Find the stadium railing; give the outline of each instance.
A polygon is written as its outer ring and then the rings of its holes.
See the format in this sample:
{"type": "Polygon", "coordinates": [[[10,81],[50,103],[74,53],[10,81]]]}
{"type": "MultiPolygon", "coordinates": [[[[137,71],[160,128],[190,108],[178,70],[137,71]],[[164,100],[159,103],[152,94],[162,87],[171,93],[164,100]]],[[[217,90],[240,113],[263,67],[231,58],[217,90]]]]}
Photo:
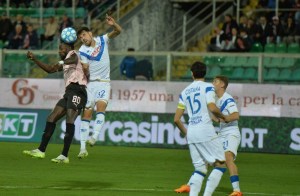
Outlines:
{"type": "MultiPolygon", "coordinates": [[[[147,59],[152,63],[154,75],[154,80],[159,81],[192,81],[191,74],[189,70],[193,62],[198,61],[206,63],[208,67],[207,76],[207,80],[212,80],[214,76],[219,74],[228,76],[232,82],[245,83],[280,83],[291,84],[300,83],[300,58],[298,54],[280,53],[228,53],[172,52],[165,51],[153,52],[134,52],[110,51],[111,65],[111,80],[118,80],[122,79],[119,68],[120,63],[127,54],[135,57],[137,61],[147,59]]],[[[26,58],[27,50],[10,50],[4,49],[0,51],[0,65],[1,77],[12,78],[62,78],[62,74],[47,74],[26,58]]],[[[59,58],[57,50],[39,50],[34,51],[39,59],[50,64],[56,63],[59,58]]]]}

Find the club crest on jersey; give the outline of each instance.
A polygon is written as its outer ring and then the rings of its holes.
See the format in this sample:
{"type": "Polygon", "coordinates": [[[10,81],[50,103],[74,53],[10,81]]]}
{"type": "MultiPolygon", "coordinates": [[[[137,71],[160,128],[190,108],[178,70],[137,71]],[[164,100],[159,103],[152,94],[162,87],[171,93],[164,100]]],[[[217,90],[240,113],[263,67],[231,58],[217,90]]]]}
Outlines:
{"type": "Polygon", "coordinates": [[[95,57],[99,54],[101,47],[102,46],[99,46],[96,48],[95,49],[91,55],[91,56],[95,57]]]}

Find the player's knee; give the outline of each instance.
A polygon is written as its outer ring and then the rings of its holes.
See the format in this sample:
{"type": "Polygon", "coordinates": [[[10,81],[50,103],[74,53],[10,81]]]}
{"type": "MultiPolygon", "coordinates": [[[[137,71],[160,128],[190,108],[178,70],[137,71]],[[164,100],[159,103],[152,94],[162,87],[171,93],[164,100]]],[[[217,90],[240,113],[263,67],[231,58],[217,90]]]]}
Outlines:
{"type": "Polygon", "coordinates": [[[208,174],[207,173],[207,169],[206,165],[201,164],[203,165],[198,165],[196,164],[194,165],[196,174],[198,172],[204,175],[208,174]]]}
{"type": "Polygon", "coordinates": [[[226,162],[222,160],[223,161],[217,160],[216,161],[214,164],[214,167],[226,167],[226,162]]]}

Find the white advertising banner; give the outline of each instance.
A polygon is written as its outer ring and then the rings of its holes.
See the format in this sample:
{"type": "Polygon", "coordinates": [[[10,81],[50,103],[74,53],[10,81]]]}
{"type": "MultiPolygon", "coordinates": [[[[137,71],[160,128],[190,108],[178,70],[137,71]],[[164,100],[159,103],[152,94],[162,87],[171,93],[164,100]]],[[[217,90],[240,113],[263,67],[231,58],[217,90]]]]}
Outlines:
{"type": "MultiPolygon", "coordinates": [[[[189,83],[185,82],[160,82],[138,81],[111,81],[112,90],[111,91],[111,97],[107,111],[135,112],[150,113],[174,113],[177,106],[179,94],[189,83]]],[[[238,104],[239,109],[242,116],[259,116],[282,117],[300,117],[300,90],[299,86],[293,85],[271,85],[249,84],[229,84],[227,91],[234,97],[238,104]]],[[[64,93],[65,85],[63,80],[57,79],[8,79],[0,78],[0,90],[1,96],[0,103],[0,107],[5,108],[21,108],[44,109],[52,109],[64,93]]]]}

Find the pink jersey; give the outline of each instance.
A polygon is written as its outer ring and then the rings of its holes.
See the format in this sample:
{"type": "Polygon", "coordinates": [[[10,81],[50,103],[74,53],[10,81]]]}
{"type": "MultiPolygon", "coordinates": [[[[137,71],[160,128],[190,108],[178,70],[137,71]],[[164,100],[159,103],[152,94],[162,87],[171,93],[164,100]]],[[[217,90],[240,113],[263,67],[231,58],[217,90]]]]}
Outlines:
{"type": "Polygon", "coordinates": [[[87,79],[83,71],[83,68],[81,63],[80,62],[80,58],[79,56],[75,51],[74,49],[67,54],[66,59],[68,58],[75,53],[77,55],[78,59],[78,63],[76,64],[65,64],[63,65],[64,75],[65,85],[67,86],[71,83],[77,83],[81,85],[86,85],[87,83],[87,79]]]}

